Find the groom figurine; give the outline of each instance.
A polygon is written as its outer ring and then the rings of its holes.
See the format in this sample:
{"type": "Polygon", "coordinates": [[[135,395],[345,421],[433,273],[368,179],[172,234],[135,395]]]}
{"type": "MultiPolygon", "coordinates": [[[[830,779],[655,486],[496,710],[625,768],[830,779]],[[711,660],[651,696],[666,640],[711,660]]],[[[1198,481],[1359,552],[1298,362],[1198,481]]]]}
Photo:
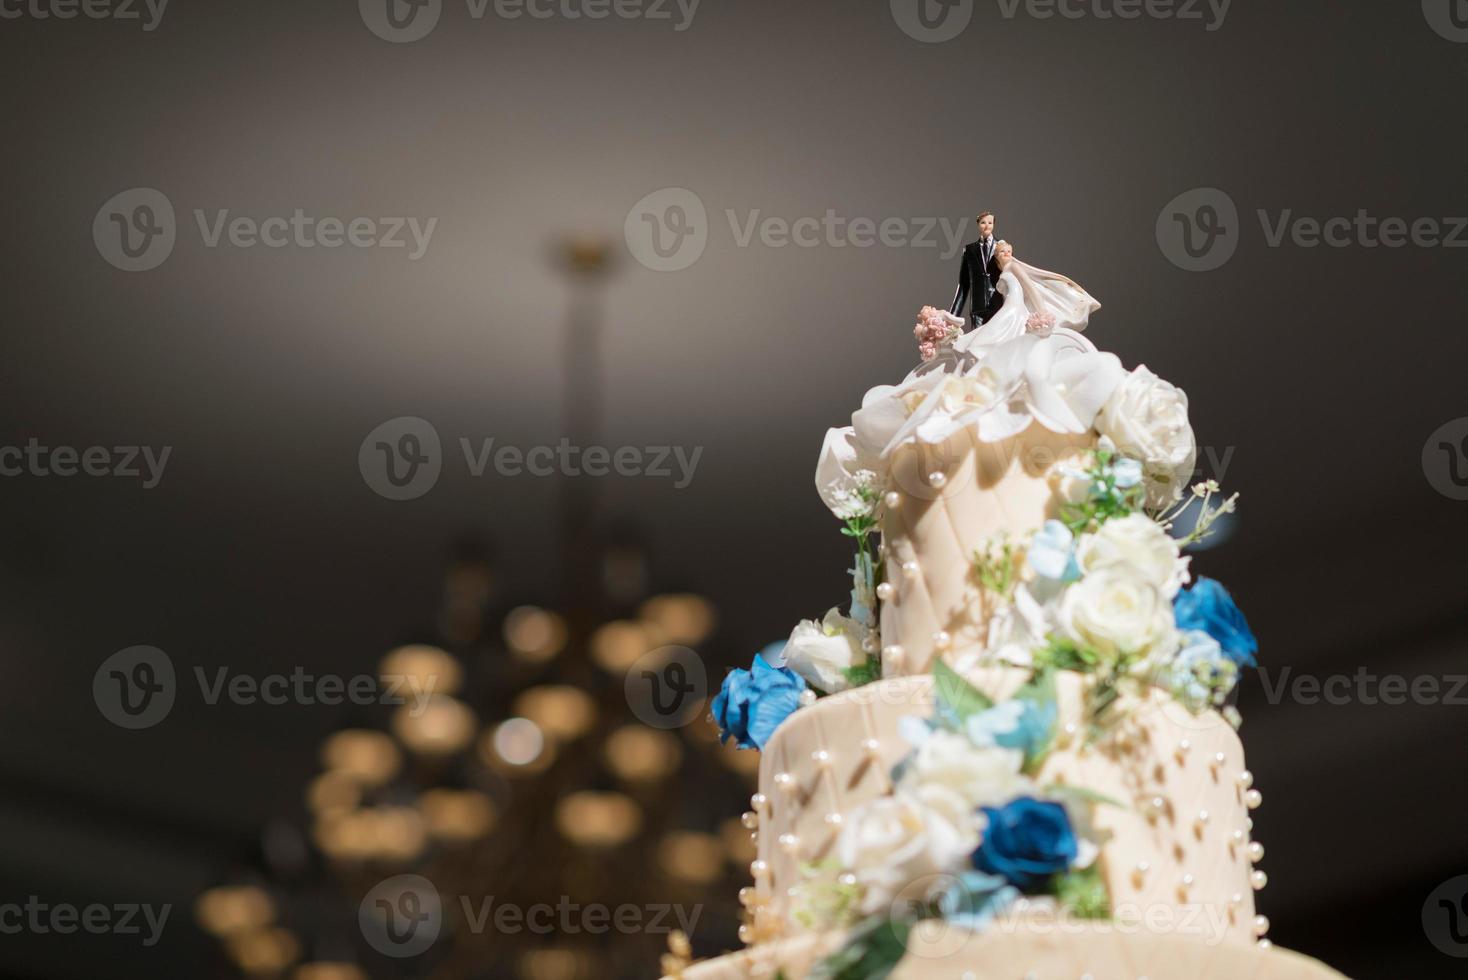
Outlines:
{"type": "Polygon", "coordinates": [[[965,304],[972,299],[969,321],[971,329],[977,328],[992,318],[1004,302],[1004,297],[996,288],[1000,273],[995,257],[996,245],[994,234],[995,217],[991,211],[978,214],[979,240],[966,245],[963,252],[959,284],[950,312],[953,316],[962,317],[965,304]]]}

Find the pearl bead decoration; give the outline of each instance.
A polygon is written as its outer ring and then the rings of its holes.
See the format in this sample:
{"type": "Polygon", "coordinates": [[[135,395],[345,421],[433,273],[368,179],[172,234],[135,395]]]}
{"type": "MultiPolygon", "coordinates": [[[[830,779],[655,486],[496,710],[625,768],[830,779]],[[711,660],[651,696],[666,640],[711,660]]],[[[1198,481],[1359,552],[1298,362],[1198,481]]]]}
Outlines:
{"type": "Polygon", "coordinates": [[[1250,876],[1250,883],[1254,890],[1262,890],[1268,884],[1268,876],[1263,870],[1254,870],[1250,876]]]}
{"type": "Polygon", "coordinates": [[[759,825],[759,817],[757,813],[753,811],[746,811],[741,818],[741,822],[744,828],[751,830],[757,829],[759,825]]]}
{"type": "Polygon", "coordinates": [[[751,863],[750,868],[751,874],[757,879],[767,876],[769,872],[769,867],[766,861],[758,859],[751,863]]]}
{"type": "Polygon", "coordinates": [[[797,698],[798,704],[802,707],[808,707],[814,704],[817,700],[817,696],[813,690],[807,689],[801,691],[797,698]]]}
{"type": "Polygon", "coordinates": [[[1252,786],[1254,778],[1252,772],[1248,770],[1242,770],[1237,779],[1238,785],[1242,788],[1247,789],[1252,786]]]}
{"type": "Polygon", "coordinates": [[[903,573],[910,577],[918,575],[919,565],[915,560],[909,560],[901,563],[901,569],[903,573]]]}
{"type": "Polygon", "coordinates": [[[875,738],[867,738],[862,743],[862,748],[869,754],[874,756],[879,754],[880,748],[880,742],[875,738]]]}
{"type": "Polygon", "coordinates": [[[1252,931],[1256,937],[1263,937],[1268,931],[1270,927],[1269,919],[1264,915],[1260,914],[1255,916],[1252,923],[1252,931]]]}
{"type": "Polygon", "coordinates": [[[828,750],[820,749],[812,753],[811,757],[816,766],[823,769],[829,768],[831,761],[831,756],[828,750]]]}
{"type": "Polygon", "coordinates": [[[794,777],[789,772],[781,772],[774,775],[774,781],[776,785],[786,792],[792,792],[796,789],[794,777]]]}
{"type": "Polygon", "coordinates": [[[927,475],[927,481],[932,487],[941,489],[946,483],[947,479],[946,474],[941,471],[935,471],[927,475]]]}
{"type": "Polygon", "coordinates": [[[768,799],[766,795],[762,793],[755,793],[750,798],[750,807],[756,811],[763,809],[768,803],[768,799]]]}
{"type": "Polygon", "coordinates": [[[893,584],[889,582],[883,582],[876,586],[876,594],[879,599],[883,601],[890,601],[895,594],[895,588],[893,584]]]}
{"type": "Polygon", "coordinates": [[[933,634],[932,641],[934,648],[938,650],[946,650],[951,646],[952,640],[951,636],[947,631],[939,630],[933,634]]]}
{"type": "Polygon", "coordinates": [[[1249,860],[1253,863],[1257,863],[1263,859],[1265,854],[1264,846],[1258,842],[1250,842],[1248,849],[1248,854],[1249,860]]]}
{"type": "Polygon", "coordinates": [[[1247,807],[1252,810],[1257,808],[1261,805],[1263,800],[1261,791],[1254,789],[1249,789],[1244,796],[1244,802],[1247,807]]]}
{"type": "Polygon", "coordinates": [[[888,491],[884,496],[884,503],[887,508],[891,509],[895,509],[901,504],[901,495],[896,491],[888,491]]]}

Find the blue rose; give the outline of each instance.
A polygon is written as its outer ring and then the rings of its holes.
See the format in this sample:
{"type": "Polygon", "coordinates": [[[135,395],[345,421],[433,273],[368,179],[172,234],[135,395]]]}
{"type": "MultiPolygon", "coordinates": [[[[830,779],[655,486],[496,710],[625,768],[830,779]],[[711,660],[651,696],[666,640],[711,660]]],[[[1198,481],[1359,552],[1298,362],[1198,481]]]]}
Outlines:
{"type": "Polygon", "coordinates": [[[1039,889],[1053,873],[1067,870],[1077,855],[1077,842],[1065,808],[1059,804],[1022,795],[1000,808],[982,807],[988,822],[982,843],[973,856],[973,866],[984,872],[1001,876],[1022,891],[1030,892],[1039,889]]]}
{"type": "Polygon", "coordinates": [[[1180,592],[1174,600],[1174,611],[1178,628],[1183,631],[1198,630],[1205,632],[1217,640],[1224,654],[1238,666],[1254,666],[1258,643],[1245,618],[1225,588],[1214,579],[1200,577],[1190,589],[1180,592]]]}
{"type": "Polygon", "coordinates": [[[711,707],[714,718],[720,729],[720,742],[735,737],[738,748],[763,748],[774,731],[799,705],[800,694],[807,688],[806,682],[783,664],[783,643],[769,646],[755,656],[750,670],[736,669],[726,676],[720,691],[713,700],[711,707]],[[767,657],[776,661],[781,666],[772,666],[767,657]]]}

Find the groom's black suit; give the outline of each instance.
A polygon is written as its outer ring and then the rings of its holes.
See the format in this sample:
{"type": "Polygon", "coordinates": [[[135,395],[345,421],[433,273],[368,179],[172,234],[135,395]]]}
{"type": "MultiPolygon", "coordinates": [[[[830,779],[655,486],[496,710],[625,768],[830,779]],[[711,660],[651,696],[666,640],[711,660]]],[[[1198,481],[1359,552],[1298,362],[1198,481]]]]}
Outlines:
{"type": "Polygon", "coordinates": [[[977,241],[966,245],[963,252],[959,283],[950,313],[955,316],[962,317],[964,304],[972,297],[972,306],[969,321],[970,329],[975,328],[992,318],[1004,302],[1004,297],[996,289],[1000,276],[1000,271],[994,256],[997,248],[997,240],[977,241]]]}

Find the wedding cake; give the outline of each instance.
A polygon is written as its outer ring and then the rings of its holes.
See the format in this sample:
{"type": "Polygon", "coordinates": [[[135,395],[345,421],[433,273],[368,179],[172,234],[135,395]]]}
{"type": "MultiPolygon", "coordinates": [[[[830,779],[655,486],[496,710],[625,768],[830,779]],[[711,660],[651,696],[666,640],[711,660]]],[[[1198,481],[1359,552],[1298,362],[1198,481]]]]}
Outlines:
{"type": "Polygon", "coordinates": [[[1246,765],[1231,695],[1242,669],[1255,663],[1256,639],[1224,587],[1194,572],[1190,547],[1225,526],[1237,503],[1212,481],[1194,482],[1196,450],[1185,393],[1141,366],[1129,371],[1082,335],[1098,304],[1070,279],[1023,264],[999,242],[998,312],[967,334],[953,315],[925,306],[914,329],[922,362],[898,384],[869,390],[848,426],[828,432],[816,473],[817,490],[856,547],[850,605],[805,623],[726,678],[712,708],[723,738],[762,752],[758,789],[743,820],[758,841],[751,886],[741,890],[746,950],[696,964],[670,956],[666,971],[693,980],[755,977],[1152,978],[1325,978],[1339,975],[1311,959],[1272,947],[1254,899],[1268,882],[1250,814],[1263,800],[1246,765]]]}

